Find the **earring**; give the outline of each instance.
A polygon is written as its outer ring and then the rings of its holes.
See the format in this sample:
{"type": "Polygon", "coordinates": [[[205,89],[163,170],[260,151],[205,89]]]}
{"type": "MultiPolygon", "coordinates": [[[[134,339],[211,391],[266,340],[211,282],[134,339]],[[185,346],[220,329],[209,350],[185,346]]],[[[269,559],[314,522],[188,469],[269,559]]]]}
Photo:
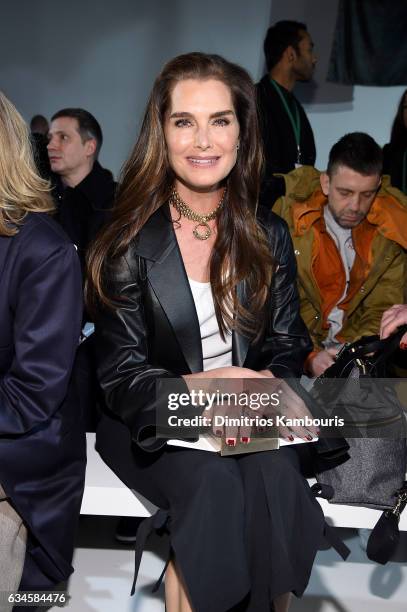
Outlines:
{"type": "Polygon", "coordinates": [[[236,148],[237,152],[239,150],[240,146],[239,142],[238,144],[237,142],[236,148]]]}

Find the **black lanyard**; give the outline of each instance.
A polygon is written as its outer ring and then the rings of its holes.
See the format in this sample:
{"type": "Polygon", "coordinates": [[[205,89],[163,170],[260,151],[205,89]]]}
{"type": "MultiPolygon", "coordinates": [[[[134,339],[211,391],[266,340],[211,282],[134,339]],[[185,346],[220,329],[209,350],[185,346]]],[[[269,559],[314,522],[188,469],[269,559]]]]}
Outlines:
{"type": "Polygon", "coordinates": [[[279,95],[286,112],[290,121],[293,130],[297,148],[297,164],[301,163],[300,136],[301,138],[301,121],[299,112],[298,105],[294,99],[295,109],[295,116],[294,116],[280,87],[274,79],[270,79],[272,84],[276,90],[279,95]]]}

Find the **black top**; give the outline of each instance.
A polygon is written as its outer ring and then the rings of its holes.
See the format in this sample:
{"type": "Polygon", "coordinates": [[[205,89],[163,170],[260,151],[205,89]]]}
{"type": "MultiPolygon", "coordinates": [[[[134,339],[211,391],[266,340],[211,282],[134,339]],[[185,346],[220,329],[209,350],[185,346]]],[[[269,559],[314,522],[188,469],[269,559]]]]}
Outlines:
{"type": "Polygon", "coordinates": [[[106,221],[113,204],[116,184],[110,171],[105,169],[96,161],[90,173],[74,188],[64,187],[59,177],[57,178],[53,193],[57,208],[56,220],[63,228],[77,248],[82,267],[84,270],[84,260],[87,249],[101,227],[106,221]]]}
{"type": "MultiPolygon", "coordinates": [[[[273,173],[280,173],[285,174],[294,169],[297,161],[298,154],[295,136],[291,122],[279,94],[271,82],[269,75],[265,75],[256,86],[258,113],[261,133],[264,147],[265,163],[263,182],[261,186],[260,203],[270,208],[279,196],[284,194],[284,180],[273,177],[273,173]]],[[[301,164],[315,166],[316,152],[314,138],[311,126],[302,105],[293,94],[281,86],[279,87],[291,110],[298,108],[301,129],[300,138],[301,164]]]]}
{"type": "MultiPolygon", "coordinates": [[[[403,191],[407,194],[407,185],[403,183],[403,165],[407,163],[407,143],[405,147],[401,146],[396,147],[388,143],[383,147],[383,174],[386,174],[390,175],[392,185],[403,191]]],[[[406,179],[407,177],[407,167],[404,171],[406,179]]]]}
{"type": "Polygon", "coordinates": [[[45,135],[38,133],[32,133],[30,137],[34,156],[34,160],[36,164],[37,169],[41,177],[50,181],[52,174],[48,154],[47,146],[48,144],[48,139],[45,135]]]}

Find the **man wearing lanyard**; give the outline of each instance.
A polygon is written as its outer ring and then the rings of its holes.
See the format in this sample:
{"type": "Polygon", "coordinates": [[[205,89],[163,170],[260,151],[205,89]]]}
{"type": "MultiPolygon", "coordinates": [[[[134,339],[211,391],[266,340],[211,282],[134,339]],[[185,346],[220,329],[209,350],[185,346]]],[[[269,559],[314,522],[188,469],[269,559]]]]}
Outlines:
{"type": "Polygon", "coordinates": [[[272,207],[277,198],[284,194],[284,181],[272,175],[276,173],[286,174],[300,165],[314,165],[316,156],[315,144],[312,129],[303,108],[292,92],[297,81],[308,81],[312,76],[316,61],[313,49],[314,45],[305,24],[293,21],[280,21],[268,29],[264,44],[264,49],[268,73],[256,86],[259,118],[265,157],[265,170],[261,188],[260,203],[268,207],[272,207]]]}

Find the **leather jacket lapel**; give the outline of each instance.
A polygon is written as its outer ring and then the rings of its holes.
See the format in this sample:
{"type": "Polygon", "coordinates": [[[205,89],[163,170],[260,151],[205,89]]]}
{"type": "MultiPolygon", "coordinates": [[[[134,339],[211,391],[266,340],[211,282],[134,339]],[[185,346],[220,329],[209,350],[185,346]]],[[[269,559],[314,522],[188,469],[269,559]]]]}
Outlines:
{"type": "Polygon", "coordinates": [[[140,233],[138,242],[135,249],[136,253],[147,260],[147,278],[172,327],[183,354],[191,372],[202,371],[203,367],[202,347],[201,342],[199,324],[192,295],[167,205],[165,205],[150,218],[140,233]]]}

